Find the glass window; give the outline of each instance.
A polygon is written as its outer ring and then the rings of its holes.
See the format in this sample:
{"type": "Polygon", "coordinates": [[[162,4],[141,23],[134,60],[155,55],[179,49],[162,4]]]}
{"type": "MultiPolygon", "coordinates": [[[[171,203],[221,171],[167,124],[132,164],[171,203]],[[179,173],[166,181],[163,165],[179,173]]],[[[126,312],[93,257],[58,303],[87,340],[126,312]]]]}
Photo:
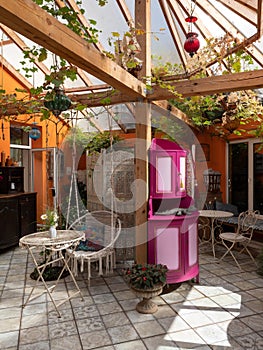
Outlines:
{"type": "Polygon", "coordinates": [[[28,132],[25,132],[22,127],[13,125],[10,125],[10,144],[17,145],[25,146],[29,146],[29,136],[28,132]]]}

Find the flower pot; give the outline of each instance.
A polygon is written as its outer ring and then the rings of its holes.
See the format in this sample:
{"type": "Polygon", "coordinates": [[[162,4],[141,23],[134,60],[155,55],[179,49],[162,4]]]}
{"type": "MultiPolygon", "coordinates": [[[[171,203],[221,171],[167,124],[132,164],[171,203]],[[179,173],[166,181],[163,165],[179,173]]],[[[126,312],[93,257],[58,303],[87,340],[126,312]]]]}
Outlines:
{"type": "Polygon", "coordinates": [[[161,294],[164,286],[163,284],[158,284],[160,285],[156,285],[154,288],[144,289],[139,289],[132,286],[131,287],[132,290],[138,298],[142,298],[142,301],[141,301],[137,304],[136,309],[138,312],[146,314],[150,314],[155,313],[158,309],[158,307],[151,299],[161,294]]]}
{"type": "Polygon", "coordinates": [[[55,226],[51,226],[49,229],[49,233],[51,238],[56,238],[57,234],[57,231],[55,226]]]}

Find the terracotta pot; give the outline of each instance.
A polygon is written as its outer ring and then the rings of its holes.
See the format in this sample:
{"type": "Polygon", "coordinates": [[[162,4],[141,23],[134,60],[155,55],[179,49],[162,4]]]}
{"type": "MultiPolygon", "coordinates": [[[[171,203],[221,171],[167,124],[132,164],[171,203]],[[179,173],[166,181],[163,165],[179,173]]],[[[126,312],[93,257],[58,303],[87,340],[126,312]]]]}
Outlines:
{"type": "Polygon", "coordinates": [[[164,286],[165,285],[161,284],[151,289],[139,289],[132,286],[131,287],[132,290],[138,298],[142,298],[142,301],[141,301],[137,304],[136,309],[138,312],[146,314],[150,314],[155,313],[158,309],[158,307],[151,299],[161,294],[164,286]]]}

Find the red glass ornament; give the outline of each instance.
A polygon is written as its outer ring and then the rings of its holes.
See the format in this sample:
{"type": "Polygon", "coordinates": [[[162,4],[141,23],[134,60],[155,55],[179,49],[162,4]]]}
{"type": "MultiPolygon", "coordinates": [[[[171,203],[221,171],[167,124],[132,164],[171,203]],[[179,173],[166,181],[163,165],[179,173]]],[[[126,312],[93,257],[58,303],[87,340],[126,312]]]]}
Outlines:
{"type": "Polygon", "coordinates": [[[184,20],[188,23],[193,23],[197,21],[199,19],[195,16],[190,16],[188,17],[184,20]]]}
{"type": "Polygon", "coordinates": [[[190,32],[186,34],[186,38],[187,38],[184,44],[184,47],[185,51],[189,53],[190,57],[194,57],[192,56],[196,53],[200,46],[200,43],[197,37],[198,37],[198,34],[194,32],[190,32]]]}

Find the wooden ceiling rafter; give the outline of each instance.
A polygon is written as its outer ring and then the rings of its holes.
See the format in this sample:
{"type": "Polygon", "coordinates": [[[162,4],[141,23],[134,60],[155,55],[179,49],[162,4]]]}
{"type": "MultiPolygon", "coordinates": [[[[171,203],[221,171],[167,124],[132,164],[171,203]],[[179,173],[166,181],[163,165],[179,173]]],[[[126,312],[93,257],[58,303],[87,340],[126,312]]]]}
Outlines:
{"type": "MultiPolygon", "coordinates": [[[[79,7],[74,0],[67,0],[68,5],[76,12],[78,13],[78,18],[79,22],[83,25],[86,30],[87,33],[91,36],[90,31],[89,33],[88,29],[90,26],[90,24],[86,19],[80,12],[80,8],[79,7]]],[[[125,126],[114,114],[112,110],[105,107],[105,109],[107,112],[114,120],[119,126],[123,132],[127,132],[127,130],[125,126]]],[[[91,80],[88,78],[84,71],[78,68],[77,67],[77,71],[79,76],[86,86],[91,86],[92,84],[91,80]]],[[[105,51],[102,45],[99,41],[95,43],[94,42],[94,46],[101,52],[105,51]]],[[[61,0],[55,0],[58,6],[60,7],[64,7],[65,5],[63,1],[61,0]]],[[[92,122],[95,126],[97,130],[101,132],[101,128],[96,127],[97,123],[94,123],[94,119],[92,122]]],[[[122,6],[124,7],[126,6],[126,11],[128,9],[124,1],[120,1],[122,6]]],[[[92,88],[91,91],[95,91],[92,88]]]]}
{"type": "Polygon", "coordinates": [[[103,54],[99,52],[79,36],[31,1],[29,0],[10,0],[7,2],[4,0],[0,0],[0,8],[1,22],[21,34],[40,45],[45,47],[50,51],[62,57],[73,64],[90,73],[99,79],[128,94],[141,99],[146,97],[146,92],[145,85],[103,54]]]}
{"type": "Polygon", "coordinates": [[[235,0],[218,0],[218,2],[219,2],[227,8],[244,19],[250,23],[254,25],[257,23],[257,13],[256,9],[253,9],[235,0]]]}
{"type": "Polygon", "coordinates": [[[125,0],[116,0],[117,3],[119,7],[122,14],[123,15],[126,22],[130,28],[135,28],[135,23],[133,17],[132,17],[128,7],[125,0]]]}
{"type": "MultiPolygon", "coordinates": [[[[12,41],[20,50],[24,51],[28,49],[28,47],[24,41],[12,30],[8,27],[0,23],[0,27],[1,29],[12,41]]],[[[46,67],[46,65],[41,62],[39,62],[33,55],[29,55],[34,59],[34,64],[45,74],[49,75],[50,74],[50,70],[46,67]]]]}
{"type": "MultiPolygon", "coordinates": [[[[175,24],[171,13],[166,0],[159,0],[159,3],[161,8],[171,35],[175,46],[176,47],[183,66],[186,67],[187,62],[186,53],[183,46],[182,42],[180,39],[180,35],[175,24]]],[[[178,7],[176,13],[180,14],[179,9],[178,7]]]]}
{"type": "MultiPolygon", "coordinates": [[[[101,92],[99,86],[94,86],[93,90],[87,78],[86,82],[87,86],[86,91],[91,91],[93,92],[82,95],[72,95],[72,98],[79,101],[88,101],[91,106],[100,105],[102,96],[110,96],[111,103],[127,103],[140,100],[144,100],[153,101],[162,99],[171,98],[171,93],[167,92],[157,86],[153,86],[152,92],[147,92],[143,84],[121,68],[106,57],[101,55],[99,57],[99,67],[93,71],[91,59],[87,58],[90,53],[92,58],[97,57],[94,51],[99,49],[92,48],[81,40],[85,48],[89,46],[84,55],[84,60],[79,57],[78,52],[76,61],[79,70],[83,69],[83,77],[87,76],[85,72],[89,73],[104,81],[107,76],[106,84],[101,84],[101,92]],[[105,71],[104,57],[107,62],[105,71]],[[117,82],[116,79],[116,69],[117,71],[117,82]],[[124,73],[124,79],[121,78],[124,73]],[[84,69],[84,61],[86,65],[84,69]]],[[[63,30],[53,17],[48,15],[44,10],[44,15],[39,17],[39,11],[43,10],[28,0],[10,0],[7,4],[4,0],[0,0],[0,13],[3,20],[1,21],[13,25],[12,29],[19,32],[35,42],[33,34],[27,35],[32,27],[32,22],[38,22],[40,27],[36,25],[34,29],[42,29],[45,22],[47,28],[54,25],[53,33],[59,27],[59,34],[69,35],[70,39],[74,41],[76,39],[77,47],[81,43],[75,38],[73,39],[74,33],[69,34],[65,25],[63,30]],[[24,8],[33,10],[29,17],[33,14],[34,20],[26,19],[24,15],[20,19],[18,14],[24,14],[24,8]],[[12,6],[15,2],[17,7],[22,6],[21,11],[15,11],[12,6]],[[16,28],[22,25],[24,26],[22,33],[16,28]],[[36,21],[36,10],[39,18],[36,21]]],[[[246,20],[251,23],[257,12],[257,23],[254,24],[258,32],[246,39],[233,24],[228,21],[227,30],[231,28],[230,32],[235,36],[238,35],[243,41],[239,47],[245,48],[257,62],[263,63],[263,54],[255,47],[251,48],[246,46],[254,43],[259,37],[262,31],[262,0],[254,0],[246,1],[236,0],[238,4],[247,17],[246,20]],[[244,12],[247,7],[247,13],[244,12]]],[[[222,80],[214,80],[222,83],[228,86],[223,88],[226,92],[230,81],[231,89],[227,91],[234,91],[250,88],[258,88],[262,70],[249,72],[252,80],[249,84],[245,75],[240,75],[232,74],[226,77],[218,77],[222,80]]],[[[213,87],[212,83],[207,81],[205,78],[194,82],[200,89],[198,93],[193,85],[192,81],[174,81],[172,84],[178,92],[185,96],[192,96],[195,94],[212,94],[221,90],[221,86],[213,87]],[[189,88],[188,92],[185,91],[189,88]]],[[[46,47],[44,44],[51,38],[54,52],[60,55],[69,61],[70,60],[59,53],[53,47],[57,41],[58,36],[51,33],[46,29],[40,36],[40,45],[46,47]]],[[[159,1],[168,5],[170,14],[178,3],[183,10],[187,10],[186,5],[190,1],[160,0],[159,1]]],[[[128,25],[133,20],[129,12],[129,10],[124,0],[116,0],[128,25]]],[[[207,14],[217,19],[218,24],[222,24],[220,12],[214,8],[215,12],[211,11],[211,4],[205,0],[202,1],[206,9],[208,8],[207,14]]],[[[59,49],[64,53],[65,50],[70,59],[76,53],[73,49],[68,50],[63,47],[59,49]]],[[[78,92],[84,92],[85,87],[66,89],[67,93],[78,92]]],[[[200,24],[198,28],[201,33],[208,37],[209,34],[206,27],[200,24]]],[[[233,0],[219,0],[222,4],[228,2],[229,6],[233,6],[233,0]]],[[[77,6],[74,0],[67,0],[68,4],[73,8],[77,6]]],[[[180,19],[185,29],[185,23],[183,23],[183,12],[180,10],[180,19]]],[[[202,10],[201,1],[202,0],[195,1],[202,10]]],[[[172,81],[176,77],[168,77],[166,81],[172,81]]],[[[166,23],[173,23],[170,18],[166,23]]],[[[60,4],[62,0],[56,0],[60,4]]],[[[212,79],[219,78],[214,76],[212,79]]],[[[35,36],[39,34],[38,30],[35,36]]]]}

